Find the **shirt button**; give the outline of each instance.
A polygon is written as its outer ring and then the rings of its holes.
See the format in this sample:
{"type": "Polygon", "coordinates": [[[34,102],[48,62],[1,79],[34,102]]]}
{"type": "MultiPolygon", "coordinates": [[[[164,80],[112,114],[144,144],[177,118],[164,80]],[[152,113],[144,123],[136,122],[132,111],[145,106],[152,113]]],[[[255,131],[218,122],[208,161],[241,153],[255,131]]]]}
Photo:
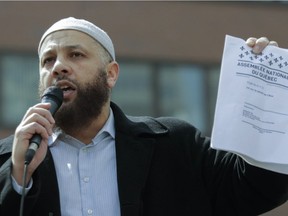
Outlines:
{"type": "Polygon", "coordinates": [[[84,179],[84,182],[89,182],[90,178],[88,177],[84,177],[83,181],[84,179]]]}
{"type": "Polygon", "coordinates": [[[87,215],[92,215],[93,211],[92,209],[88,209],[87,213],[89,214],[87,215]]]}

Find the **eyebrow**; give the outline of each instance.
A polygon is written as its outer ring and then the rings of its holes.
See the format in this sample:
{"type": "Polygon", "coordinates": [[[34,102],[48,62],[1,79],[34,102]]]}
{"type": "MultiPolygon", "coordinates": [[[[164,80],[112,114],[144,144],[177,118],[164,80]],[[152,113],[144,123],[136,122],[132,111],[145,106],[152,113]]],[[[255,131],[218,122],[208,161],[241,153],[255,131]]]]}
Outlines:
{"type": "MultiPolygon", "coordinates": [[[[63,49],[68,50],[80,49],[85,50],[85,48],[79,44],[75,44],[77,45],[67,45],[63,46],[63,49]]],[[[46,54],[53,53],[54,46],[51,46],[49,47],[42,52],[41,56],[48,55],[46,54]]]]}

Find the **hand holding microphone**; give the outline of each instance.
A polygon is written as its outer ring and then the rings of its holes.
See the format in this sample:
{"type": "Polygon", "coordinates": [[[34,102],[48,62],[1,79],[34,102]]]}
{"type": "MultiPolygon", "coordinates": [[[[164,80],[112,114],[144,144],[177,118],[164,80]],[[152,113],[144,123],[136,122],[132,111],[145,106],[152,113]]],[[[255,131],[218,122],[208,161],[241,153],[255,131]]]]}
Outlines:
{"type": "MultiPolygon", "coordinates": [[[[52,115],[53,116],[60,107],[62,105],[63,99],[63,93],[61,89],[53,86],[47,89],[46,90],[43,95],[42,98],[41,102],[44,103],[50,103],[51,105],[49,110],[52,115]]],[[[25,156],[25,164],[27,164],[28,165],[31,161],[40,145],[42,139],[41,135],[36,133],[33,136],[30,140],[28,149],[25,156]]]]}
{"type": "Polygon", "coordinates": [[[61,89],[56,87],[49,87],[44,93],[42,97],[41,104],[38,104],[30,108],[26,113],[22,121],[17,128],[15,134],[13,143],[12,158],[12,174],[18,183],[20,183],[23,174],[23,170],[24,164],[28,165],[33,160],[31,159],[35,158],[33,165],[29,166],[28,176],[34,172],[34,171],[44,159],[47,151],[48,138],[52,133],[52,128],[54,124],[54,120],[52,116],[54,115],[61,105],[63,100],[63,93],[61,89]],[[40,149],[37,151],[38,147],[40,149]],[[40,146],[41,141],[42,145],[40,146]]]}

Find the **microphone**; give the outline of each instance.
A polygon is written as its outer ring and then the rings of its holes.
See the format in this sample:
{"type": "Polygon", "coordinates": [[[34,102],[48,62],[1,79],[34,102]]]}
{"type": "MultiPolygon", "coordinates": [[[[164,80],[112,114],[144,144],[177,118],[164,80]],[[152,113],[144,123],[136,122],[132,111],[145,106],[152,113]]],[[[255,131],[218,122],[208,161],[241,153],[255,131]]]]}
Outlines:
{"type": "MultiPolygon", "coordinates": [[[[50,103],[51,105],[49,110],[52,115],[53,116],[60,107],[62,105],[63,99],[63,90],[55,86],[51,86],[45,90],[41,98],[41,102],[44,103],[50,103]]],[[[36,134],[33,135],[29,142],[29,147],[26,153],[25,158],[25,164],[28,165],[29,165],[35,154],[37,149],[38,149],[42,139],[41,135],[36,133],[36,134]]]]}

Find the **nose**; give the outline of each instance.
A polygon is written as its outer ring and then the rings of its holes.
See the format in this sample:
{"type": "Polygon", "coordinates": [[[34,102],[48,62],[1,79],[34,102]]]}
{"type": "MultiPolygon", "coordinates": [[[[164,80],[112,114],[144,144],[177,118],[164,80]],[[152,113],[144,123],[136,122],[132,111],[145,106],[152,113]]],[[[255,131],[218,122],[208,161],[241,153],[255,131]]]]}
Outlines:
{"type": "Polygon", "coordinates": [[[54,64],[53,68],[51,72],[53,77],[57,77],[65,74],[65,75],[69,74],[71,70],[69,66],[65,61],[65,60],[57,58],[54,64]]]}

